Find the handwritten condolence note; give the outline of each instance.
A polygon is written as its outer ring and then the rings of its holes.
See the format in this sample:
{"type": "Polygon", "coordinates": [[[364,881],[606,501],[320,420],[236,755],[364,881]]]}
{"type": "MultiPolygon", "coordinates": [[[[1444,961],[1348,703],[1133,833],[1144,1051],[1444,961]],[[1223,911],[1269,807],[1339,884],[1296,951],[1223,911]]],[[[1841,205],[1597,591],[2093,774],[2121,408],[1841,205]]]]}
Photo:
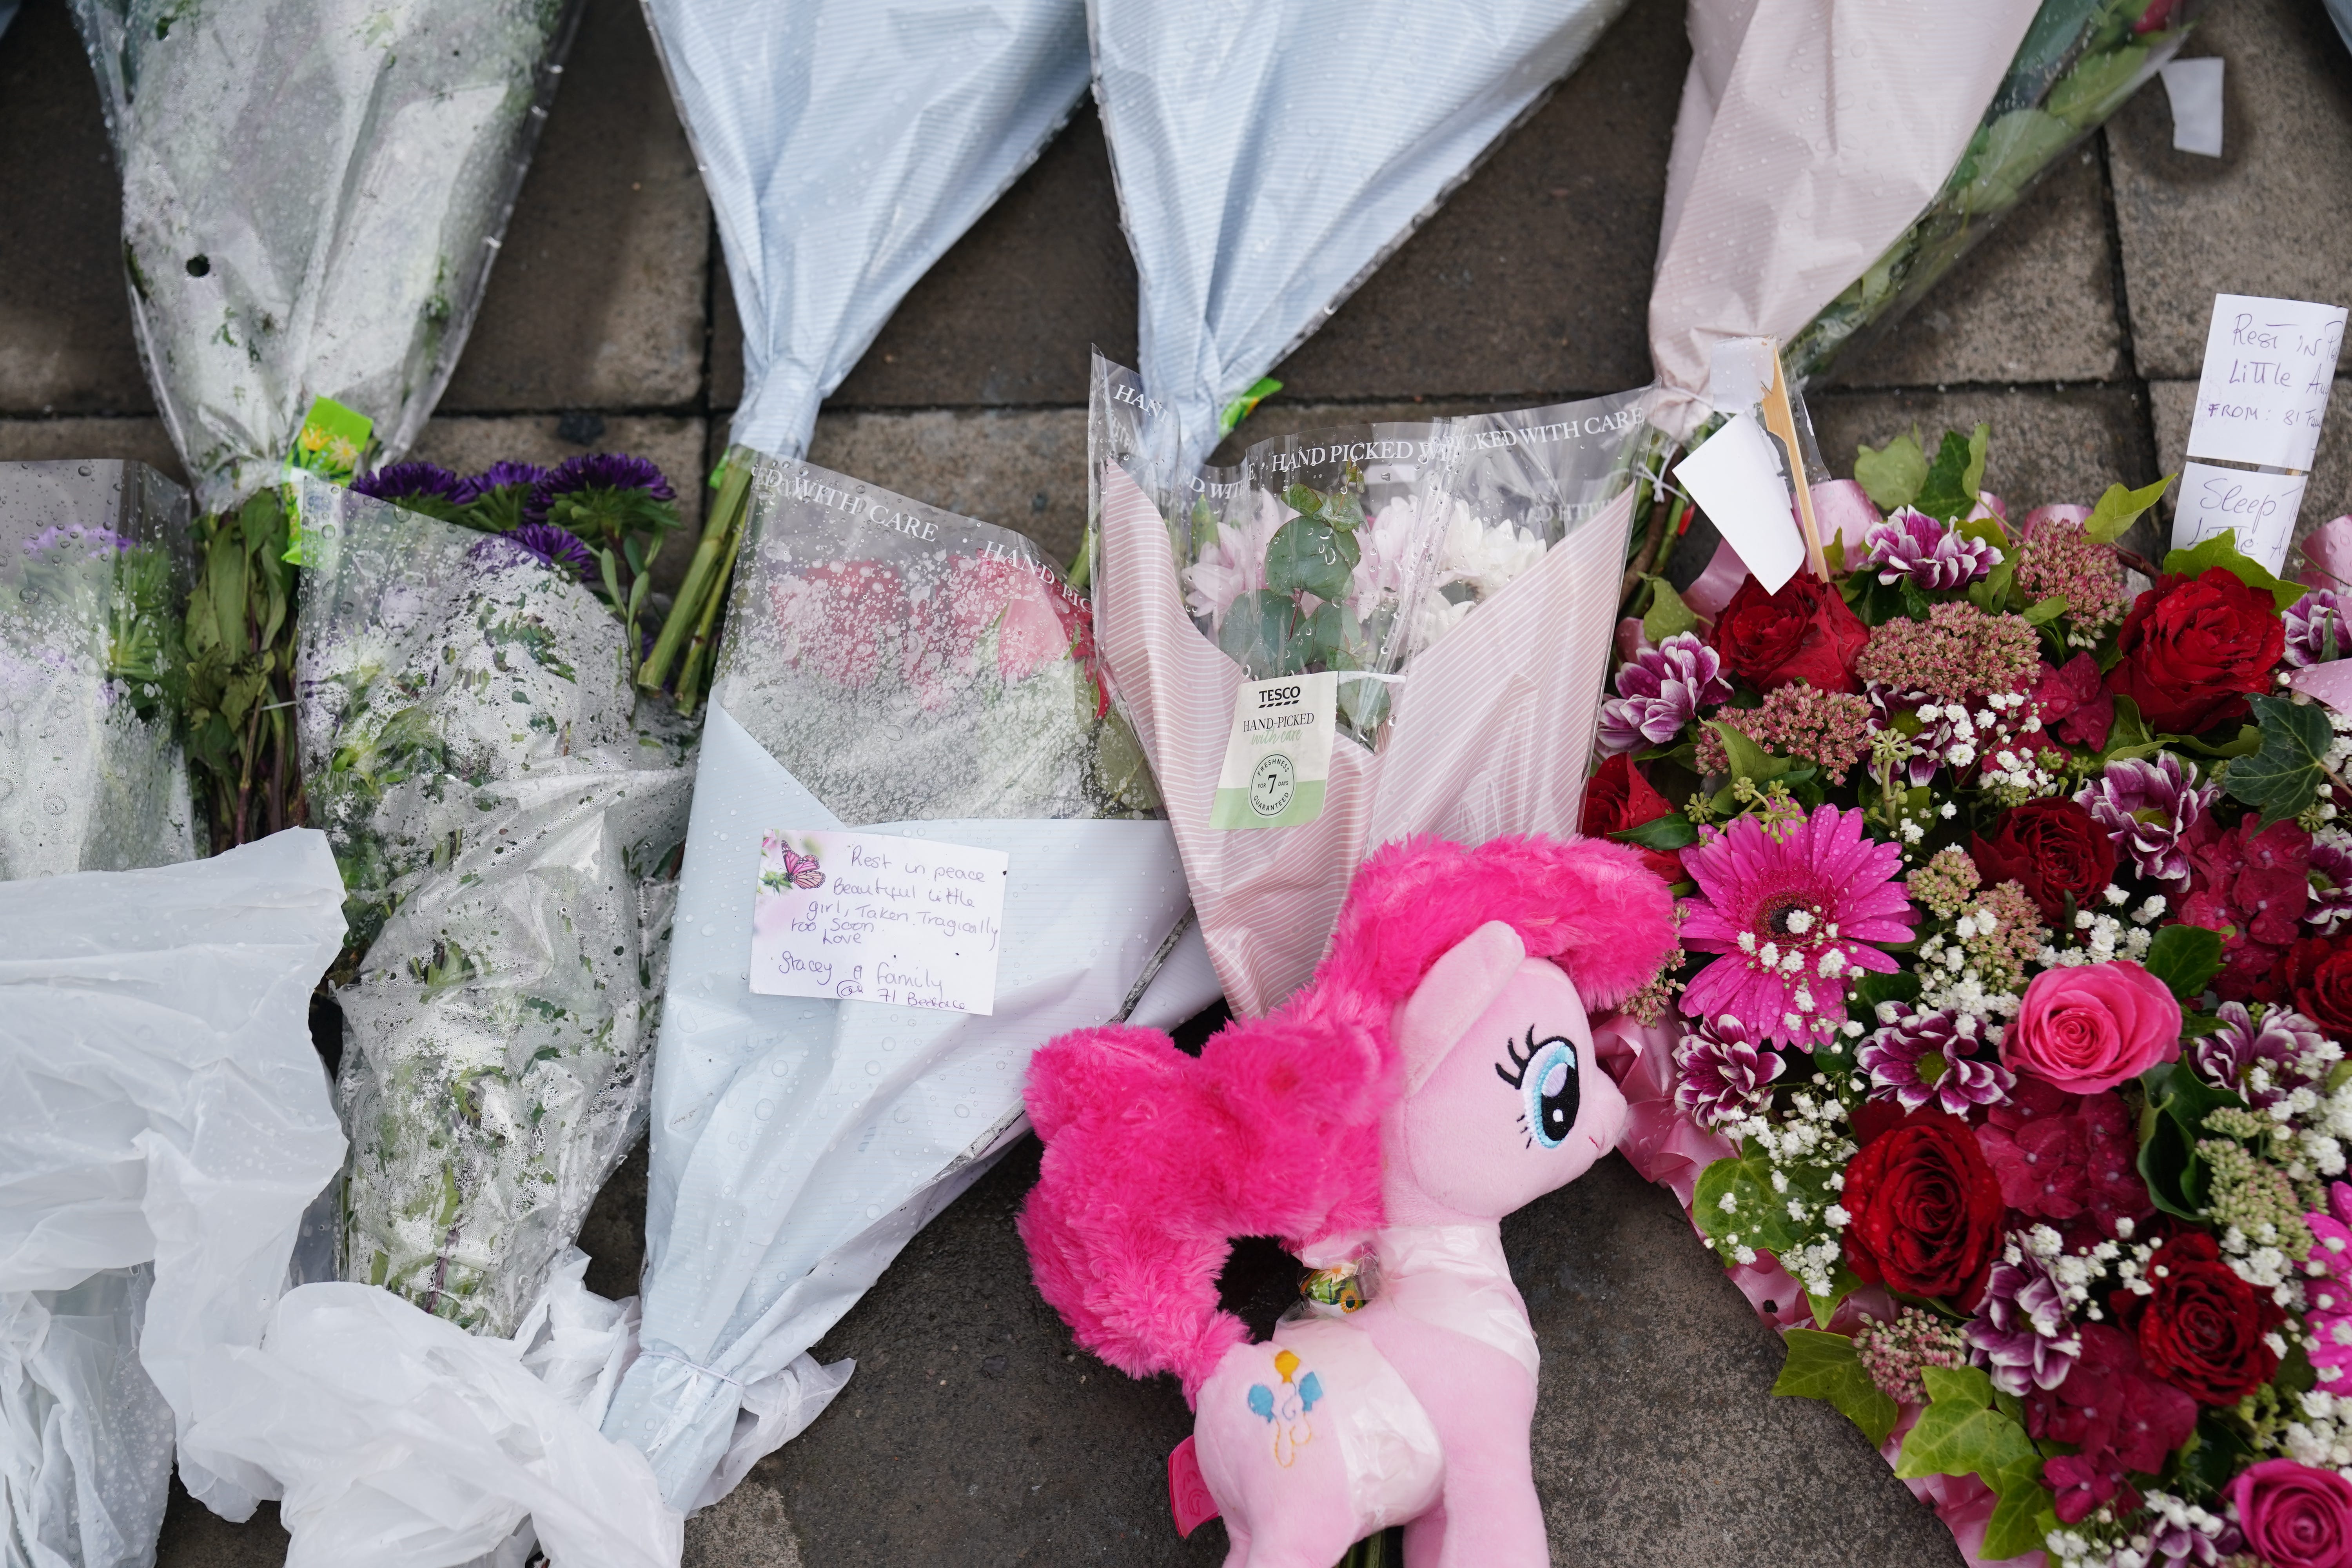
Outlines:
{"type": "Polygon", "coordinates": [[[2224,294],[2217,295],[2188,447],[2189,457],[2307,471],[2312,464],[2347,321],[2344,306],[2224,294]]]}
{"type": "Polygon", "coordinates": [[[844,999],[985,1015],[992,1012],[1009,859],[1003,852],[924,840],[848,831],[777,829],[765,834],[755,904],[750,983],[752,992],[767,994],[844,999]]]}

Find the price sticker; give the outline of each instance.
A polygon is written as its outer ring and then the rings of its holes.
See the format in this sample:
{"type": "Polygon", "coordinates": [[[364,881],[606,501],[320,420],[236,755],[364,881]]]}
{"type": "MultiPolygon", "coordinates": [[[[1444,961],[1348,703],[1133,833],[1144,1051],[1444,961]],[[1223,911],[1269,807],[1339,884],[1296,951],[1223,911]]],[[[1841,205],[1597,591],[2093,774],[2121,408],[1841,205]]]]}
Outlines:
{"type": "Polygon", "coordinates": [[[1313,822],[1321,816],[1333,742],[1338,673],[1327,671],[1243,684],[1239,690],[1225,758],[1212,808],[1210,826],[1222,830],[1289,826],[1313,822]]]}

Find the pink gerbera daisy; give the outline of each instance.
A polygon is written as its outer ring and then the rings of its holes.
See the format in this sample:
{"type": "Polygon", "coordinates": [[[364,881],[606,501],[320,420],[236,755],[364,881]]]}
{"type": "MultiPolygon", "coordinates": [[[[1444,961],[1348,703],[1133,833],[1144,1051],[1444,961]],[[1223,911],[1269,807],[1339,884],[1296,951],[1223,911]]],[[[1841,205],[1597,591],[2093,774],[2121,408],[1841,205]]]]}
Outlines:
{"type": "Polygon", "coordinates": [[[1684,865],[1699,888],[1699,896],[1687,903],[1682,935],[1685,948],[1727,955],[1706,965],[1687,985],[1680,1004],[1686,1016],[1716,1018],[1727,1014],[1743,1023],[1750,1037],[1809,1048],[1830,1037],[1843,1022],[1849,977],[1864,971],[1895,972],[1897,963],[1870,943],[1909,940],[1916,915],[1897,882],[1900,856],[1896,847],[1864,836],[1864,812],[1823,805],[1806,819],[1771,826],[1747,816],[1683,852],[1684,865]]]}

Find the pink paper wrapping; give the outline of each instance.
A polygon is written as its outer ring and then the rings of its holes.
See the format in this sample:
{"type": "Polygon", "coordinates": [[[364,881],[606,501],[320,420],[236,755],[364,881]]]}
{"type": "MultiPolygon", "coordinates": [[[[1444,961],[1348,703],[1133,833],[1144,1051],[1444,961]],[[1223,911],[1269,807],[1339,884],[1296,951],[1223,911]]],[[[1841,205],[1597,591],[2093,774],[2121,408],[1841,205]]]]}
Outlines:
{"type": "Polygon", "coordinates": [[[1616,595],[1633,499],[1630,489],[1553,546],[1539,563],[1406,665],[1381,752],[1374,755],[1344,737],[1335,742],[1322,816],[1313,823],[1276,829],[1218,830],[1207,826],[1244,670],[1203,636],[1185,613],[1161,515],[1130,477],[1114,463],[1104,468],[1097,645],[1160,783],[1210,956],[1235,1013],[1260,1016],[1307,981],[1323,951],[1354,869],[1376,846],[1428,832],[1473,844],[1518,831],[1570,836],[1576,828],[1617,609],[1616,595]]]}
{"type": "Polygon", "coordinates": [[[1788,340],[1868,268],[1926,208],[1964,151],[2039,5],[2037,0],[1690,0],[1692,58],[1675,130],[1650,315],[1652,353],[1665,395],[1653,423],[1685,437],[1704,419],[1712,346],[1728,338],[1760,335],[1788,340]]]}
{"type": "MultiPolygon", "coordinates": [[[[1629,1108],[1628,1130],[1618,1150],[1643,1177],[1669,1189],[1688,1215],[1696,1182],[1709,1163],[1738,1152],[1730,1140],[1700,1127],[1675,1106],[1673,1053],[1678,1032],[1668,1020],[1645,1026],[1620,1014],[1597,1020],[1593,1031],[1596,1054],[1606,1063],[1632,1055],[1633,1062],[1619,1081],[1629,1108]]],[[[1985,1568],[1979,1552],[1997,1499],[1988,1486],[1973,1476],[1934,1476],[1904,1482],[1921,1501],[1933,1508],[1951,1533],[1969,1568],[1985,1568]]],[[[1726,1268],[1726,1275],[1763,1321],[1778,1331],[1813,1325],[1802,1288],[1766,1252],[1755,1263],[1726,1268]]],[[[1849,1335],[1865,1319],[1885,1321],[1895,1316],[1895,1304],[1882,1286],[1860,1288],[1842,1301],[1829,1326],[1849,1335]]],[[[1902,1438],[1917,1419],[1920,1406],[1907,1405],[1880,1454],[1892,1468],[1899,1457],[1902,1438]]],[[[2037,1552],[2001,1561],[2009,1568],[2045,1568],[2044,1554],[2037,1552]]]]}
{"type": "Polygon", "coordinates": [[[2352,513],[2322,523],[2299,542],[2306,564],[2298,580],[2308,586],[2340,590],[2352,587],[2352,513]]]}

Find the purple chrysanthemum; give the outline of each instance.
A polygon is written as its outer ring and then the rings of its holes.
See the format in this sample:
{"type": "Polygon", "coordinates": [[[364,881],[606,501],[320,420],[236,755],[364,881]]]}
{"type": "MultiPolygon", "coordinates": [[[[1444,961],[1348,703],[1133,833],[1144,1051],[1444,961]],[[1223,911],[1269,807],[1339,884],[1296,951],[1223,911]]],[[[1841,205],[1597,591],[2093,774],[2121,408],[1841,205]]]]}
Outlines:
{"type": "Polygon", "coordinates": [[[1687,632],[1670,636],[1656,647],[1643,649],[1617,671],[1616,683],[1620,696],[1602,703],[1599,727],[1601,746],[1607,755],[1669,742],[1704,709],[1729,700],[1732,688],[1721,676],[1719,655],[1695,635],[1687,632]]]}
{"type": "Polygon", "coordinates": [[[548,472],[523,511],[526,522],[546,523],[551,504],[562,496],[589,489],[641,490],[656,501],[674,501],[675,492],[658,467],[646,459],[621,453],[597,453],[572,457],[548,472]]]}
{"type": "Polygon", "coordinates": [[[2266,1010],[2258,1024],[2243,1002],[2222,1003],[2216,1016],[2221,1026],[2215,1032],[2186,1041],[2185,1056],[2197,1074],[2210,1083],[2239,1093],[2256,1110],[2264,1110],[2297,1088],[2318,1084],[2342,1055],[2339,1048],[2331,1047],[2318,1024],[2291,1008],[2274,1005],[2266,1010]]]}
{"type": "Polygon", "coordinates": [[[1975,1016],[1941,1011],[1918,1011],[1899,1004],[1889,1004],[1897,1016],[1876,1030],[1861,1047],[1857,1059],[1872,1079],[1872,1099],[1893,1099],[1907,1111],[1933,1103],[1953,1115],[1965,1115],[1973,1108],[2002,1102],[2014,1082],[2013,1075],[1993,1059],[1976,1059],[1980,1051],[1990,1058],[1992,1048],[1975,1016]]]}
{"type": "Polygon", "coordinates": [[[2283,614],[2285,639],[2283,658],[2287,667],[2298,668],[2329,661],[2352,652],[2342,601],[2334,590],[2316,589],[2305,594],[2283,614]]]}
{"type": "Polygon", "coordinates": [[[1870,729],[1873,733],[1896,726],[1896,715],[1908,712],[1916,720],[1917,727],[1909,736],[1910,749],[1901,768],[1911,787],[1925,787],[1933,778],[1958,732],[1954,721],[1923,690],[1899,690],[1875,679],[1865,683],[1864,695],[1871,708],[1870,729]],[[1931,721],[1920,716],[1921,709],[1937,707],[1939,716],[1931,721]]]}
{"type": "Polygon", "coordinates": [[[2082,1348],[2080,1335],[2068,1317],[2062,1291],[2044,1262],[2011,1237],[2001,1259],[1991,1271],[1979,1315],[1965,1326],[1975,1363],[1987,1368],[1995,1387],[2014,1396],[2024,1396],[2032,1388],[2053,1389],[2063,1383],[2082,1348]]]}
{"type": "Polygon", "coordinates": [[[516,487],[541,487],[549,479],[549,470],[533,464],[501,461],[494,463],[481,473],[463,479],[453,498],[462,504],[469,504],[496,490],[516,487]]]}
{"type": "Polygon", "coordinates": [[[53,551],[68,554],[79,552],[83,559],[97,560],[129,550],[130,542],[123,535],[94,525],[72,523],[51,526],[24,542],[22,548],[26,556],[38,557],[53,551]]]}
{"type": "Polygon", "coordinates": [[[1899,881],[1899,848],[1864,834],[1864,813],[1823,804],[1809,817],[1768,827],[1753,815],[1736,818],[1725,830],[1702,829],[1702,843],[1682,851],[1683,865],[1698,885],[1699,896],[1685,902],[1682,943],[1688,950],[1721,954],[1700,970],[1683,994],[1682,1008],[1687,1017],[1738,1017],[1750,1038],[1811,1046],[1830,1036],[1843,1020],[1848,986],[1863,972],[1894,973],[1899,964],[1874,943],[1908,941],[1917,916],[1899,881]]]}
{"type": "Polygon", "coordinates": [[[2118,851],[2129,855],[2139,876],[2177,884],[2187,882],[2191,869],[2182,838],[2205,816],[2221,793],[2219,784],[2197,784],[2188,765],[2168,750],[2150,759],[2117,759],[2108,763],[2100,777],[2088,783],[2074,797],[2107,832],[2118,851]]]}
{"type": "Polygon", "coordinates": [[[510,531],[485,538],[469,551],[467,558],[495,568],[529,560],[554,569],[569,571],[584,581],[594,568],[593,556],[585,544],[568,531],[552,524],[525,523],[510,531]]]}
{"type": "Polygon", "coordinates": [[[454,471],[430,462],[406,461],[388,465],[355,479],[350,488],[355,492],[397,504],[413,499],[426,498],[462,505],[461,480],[454,471]]]}
{"type": "Polygon", "coordinates": [[[1703,1126],[1711,1128],[1742,1119],[1761,1108],[1787,1065],[1784,1058],[1767,1046],[1751,1040],[1738,1018],[1727,1015],[1713,1020],[1699,1020],[1675,1048],[1676,1083],[1675,1096],[1677,1108],[1703,1126]]]}
{"type": "Polygon", "coordinates": [[[2322,935],[2336,935],[2352,917],[2352,841],[2338,829],[2326,829],[2313,837],[2308,865],[2311,893],[2303,917],[2305,923],[2322,935]]]}
{"type": "Polygon", "coordinates": [[[1987,542],[1969,537],[1913,508],[1904,507],[1872,527],[1865,533],[1866,556],[1862,563],[1864,569],[1877,568],[1880,584],[1891,585],[1907,577],[1924,590],[1950,591],[1988,575],[2004,558],[2001,550],[1987,542]]]}

